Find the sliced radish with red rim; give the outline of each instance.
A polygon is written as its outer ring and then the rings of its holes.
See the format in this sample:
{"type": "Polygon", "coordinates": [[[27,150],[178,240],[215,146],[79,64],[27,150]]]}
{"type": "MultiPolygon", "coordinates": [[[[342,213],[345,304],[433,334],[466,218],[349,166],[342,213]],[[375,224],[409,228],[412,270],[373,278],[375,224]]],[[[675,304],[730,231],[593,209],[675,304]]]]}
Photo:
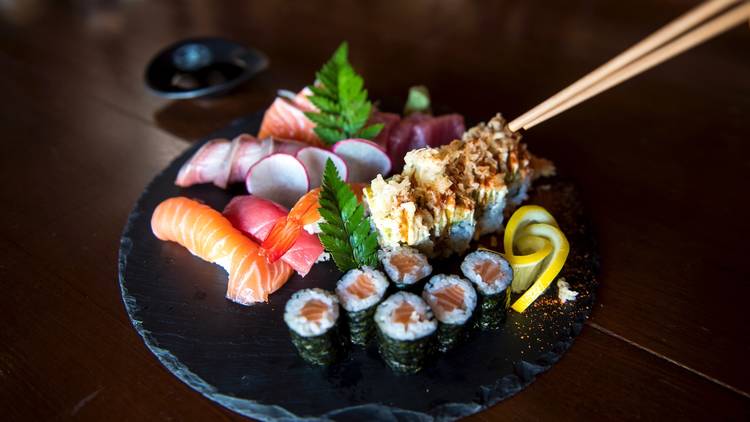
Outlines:
{"type": "Polygon", "coordinates": [[[369,183],[379,174],[386,176],[391,172],[391,160],[381,148],[376,144],[370,141],[362,139],[352,139],[340,141],[333,146],[333,152],[342,158],[346,164],[348,171],[348,181],[369,183]]]}
{"type": "Polygon", "coordinates": [[[348,169],[343,159],[332,152],[318,147],[306,147],[301,149],[297,152],[296,157],[306,168],[310,181],[310,189],[318,187],[322,184],[323,174],[327,160],[331,159],[337,170],[341,179],[346,181],[348,176],[348,169]]]}
{"type": "Polygon", "coordinates": [[[248,172],[246,180],[246,185],[248,192],[278,203],[288,208],[292,207],[300,197],[309,190],[309,177],[303,164],[294,156],[286,154],[273,154],[262,159],[252,166],[248,172]]]}

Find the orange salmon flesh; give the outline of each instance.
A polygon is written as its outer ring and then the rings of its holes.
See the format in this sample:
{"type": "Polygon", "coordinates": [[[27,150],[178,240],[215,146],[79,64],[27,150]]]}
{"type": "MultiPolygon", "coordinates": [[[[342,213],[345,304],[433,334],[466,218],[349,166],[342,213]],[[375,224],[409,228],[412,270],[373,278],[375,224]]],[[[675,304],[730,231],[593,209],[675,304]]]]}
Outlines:
{"type": "Polygon", "coordinates": [[[184,197],[174,197],[166,200],[159,204],[152,215],[151,228],[156,237],[162,240],[176,242],[185,247],[193,254],[211,263],[221,263],[229,274],[226,298],[244,305],[267,301],[269,295],[286,283],[292,273],[292,268],[282,261],[269,264],[258,245],[235,228],[231,224],[222,214],[206,205],[184,197]]]}
{"type": "Polygon", "coordinates": [[[364,274],[360,274],[355,281],[355,282],[348,286],[346,290],[351,294],[359,298],[360,299],[364,299],[372,295],[376,291],[375,286],[371,278],[364,274]]]}

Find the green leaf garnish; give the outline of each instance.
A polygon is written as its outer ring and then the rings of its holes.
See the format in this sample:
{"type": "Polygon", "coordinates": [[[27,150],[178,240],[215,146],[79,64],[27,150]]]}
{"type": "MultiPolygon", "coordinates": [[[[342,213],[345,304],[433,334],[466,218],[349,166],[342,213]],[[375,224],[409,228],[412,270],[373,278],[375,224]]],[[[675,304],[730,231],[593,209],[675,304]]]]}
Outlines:
{"type": "Polygon", "coordinates": [[[319,212],[324,221],[320,225],[321,232],[319,238],[323,246],[331,255],[337,267],[343,272],[364,266],[376,266],[378,245],[376,234],[372,231],[369,218],[364,216],[364,207],[357,199],[349,186],[341,179],[333,162],[328,158],[325,167],[319,200],[319,212]]]}
{"type": "Polygon", "coordinates": [[[316,74],[318,85],[310,87],[312,94],[309,99],[319,110],[319,112],[306,112],[305,115],[316,124],[314,131],[323,142],[330,145],[344,139],[357,138],[372,139],[379,133],[384,125],[380,124],[365,126],[372,110],[372,105],[368,98],[362,77],[357,74],[348,61],[348,44],[344,41],[334,53],[332,57],[316,74]]]}

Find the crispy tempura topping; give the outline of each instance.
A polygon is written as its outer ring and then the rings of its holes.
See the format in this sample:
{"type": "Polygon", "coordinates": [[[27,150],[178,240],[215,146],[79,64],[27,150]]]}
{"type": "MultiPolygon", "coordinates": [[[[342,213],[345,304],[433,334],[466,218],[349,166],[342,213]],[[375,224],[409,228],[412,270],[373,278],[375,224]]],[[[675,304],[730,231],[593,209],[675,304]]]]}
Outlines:
{"type": "MultiPolygon", "coordinates": [[[[426,148],[410,151],[405,157],[405,165],[402,173],[385,180],[379,175],[366,191],[366,199],[382,246],[393,246],[404,244],[416,247],[429,256],[448,255],[462,247],[461,243],[451,242],[451,228],[462,222],[472,231],[478,220],[480,227],[487,222],[481,220],[484,212],[493,204],[500,204],[496,211],[502,219],[502,208],[506,202],[515,205],[524,198],[533,172],[530,162],[531,157],[524,144],[520,143],[520,135],[509,130],[504,119],[498,114],[486,124],[479,124],[465,133],[462,139],[438,148],[426,148]]],[[[488,214],[491,221],[495,214],[488,214]]],[[[483,232],[492,232],[496,227],[483,232]]]]}

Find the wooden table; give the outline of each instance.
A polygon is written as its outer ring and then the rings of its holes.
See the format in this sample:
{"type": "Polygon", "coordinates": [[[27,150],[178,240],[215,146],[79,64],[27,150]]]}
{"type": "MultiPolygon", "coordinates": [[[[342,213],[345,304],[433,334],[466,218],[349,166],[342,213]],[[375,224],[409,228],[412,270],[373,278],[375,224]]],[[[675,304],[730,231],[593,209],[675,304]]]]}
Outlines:
{"type": "MultiPolygon", "coordinates": [[[[3,150],[0,156],[0,277],[4,291],[0,313],[0,401],[5,420],[81,417],[87,419],[241,419],[195,393],[163,368],[134,331],[121,304],[116,261],[120,233],[132,205],[150,178],[191,143],[238,117],[267,106],[278,88],[297,89],[312,81],[313,73],[342,39],[350,40],[352,61],[363,74],[371,95],[387,110],[399,110],[410,84],[429,85],[438,111],[461,111],[470,125],[499,111],[513,118],[696,3],[678,0],[612,2],[599,0],[474,2],[470,1],[317,2],[171,1],[45,2],[40,0],[0,2],[0,124],[3,150]],[[158,49],[182,37],[219,34],[259,48],[270,56],[271,68],[232,94],[221,98],[173,102],[156,98],[144,89],[143,66],[158,49]]],[[[750,233],[748,176],[750,165],[750,30],[743,26],[529,131],[525,138],[533,152],[554,159],[562,173],[577,182],[595,222],[603,263],[598,305],[578,340],[562,361],[523,392],[473,419],[548,420],[617,419],[750,419],[750,344],[748,240],[750,233]]]]}

